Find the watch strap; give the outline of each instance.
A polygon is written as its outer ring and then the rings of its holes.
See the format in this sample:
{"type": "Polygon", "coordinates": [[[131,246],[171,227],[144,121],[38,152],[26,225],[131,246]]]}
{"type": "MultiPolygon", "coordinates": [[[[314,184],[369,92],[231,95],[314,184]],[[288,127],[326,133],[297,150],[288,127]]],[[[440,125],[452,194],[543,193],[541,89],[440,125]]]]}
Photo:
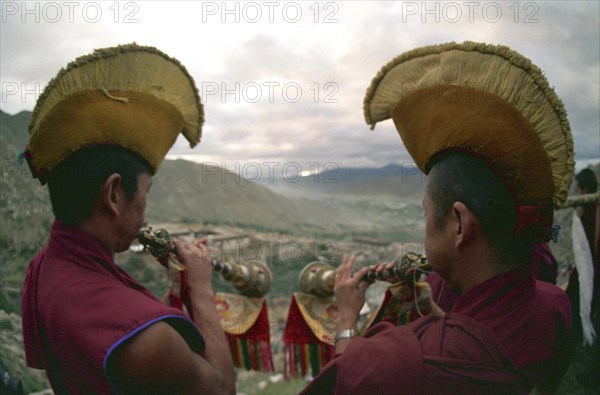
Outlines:
{"type": "Polygon", "coordinates": [[[356,331],[353,329],[346,329],[336,333],[335,339],[335,343],[336,343],[341,340],[354,338],[356,335],[356,331]]]}

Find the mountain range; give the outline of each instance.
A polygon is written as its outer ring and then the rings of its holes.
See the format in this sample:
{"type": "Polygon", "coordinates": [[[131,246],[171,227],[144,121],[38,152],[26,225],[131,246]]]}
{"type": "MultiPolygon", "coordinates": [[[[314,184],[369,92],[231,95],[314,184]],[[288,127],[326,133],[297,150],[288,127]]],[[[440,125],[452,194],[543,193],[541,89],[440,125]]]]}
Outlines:
{"type": "MultiPolygon", "coordinates": [[[[317,175],[302,178],[294,183],[280,178],[266,183],[249,181],[224,169],[182,160],[165,160],[156,176],[148,198],[147,221],[229,224],[264,229],[282,230],[297,229],[299,225],[314,226],[318,228],[333,224],[360,224],[370,220],[365,210],[340,207],[339,200],[348,198],[369,199],[379,196],[387,197],[420,196],[424,183],[420,172],[397,165],[390,165],[379,169],[363,168],[346,169],[342,168],[329,169],[317,175]],[[219,172],[226,172],[220,177],[206,177],[219,172]]],[[[47,189],[32,179],[26,163],[18,164],[15,160],[28,141],[28,124],[31,113],[26,111],[11,115],[0,111],[0,133],[2,168],[0,208],[3,221],[2,240],[35,239],[45,232],[52,219],[47,189]]]]}

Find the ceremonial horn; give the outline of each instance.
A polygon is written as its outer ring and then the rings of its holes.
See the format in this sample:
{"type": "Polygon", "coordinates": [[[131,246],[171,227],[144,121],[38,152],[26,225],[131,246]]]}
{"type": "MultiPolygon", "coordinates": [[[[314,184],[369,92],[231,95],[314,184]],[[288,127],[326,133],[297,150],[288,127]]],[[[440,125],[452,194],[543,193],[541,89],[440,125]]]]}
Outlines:
{"type": "MultiPolygon", "coordinates": [[[[310,263],[304,267],[300,274],[300,288],[301,292],[308,293],[323,297],[328,297],[333,295],[335,273],[336,269],[332,266],[319,261],[315,261],[310,263]]],[[[387,280],[393,278],[398,278],[400,282],[409,282],[413,275],[417,271],[430,271],[431,267],[429,264],[425,255],[409,252],[402,257],[392,268],[387,269],[380,273],[373,270],[368,271],[363,277],[361,281],[387,280]]]]}
{"type": "MultiPolygon", "coordinates": [[[[242,263],[224,262],[212,259],[213,270],[219,273],[227,281],[231,282],[241,295],[252,297],[260,298],[266,295],[270,289],[272,278],[272,273],[266,264],[256,261],[242,263]]],[[[142,228],[138,236],[138,240],[152,255],[158,259],[169,257],[169,253],[177,254],[176,249],[173,244],[169,233],[164,229],[160,229],[154,230],[150,227],[146,228],[142,228]]],[[[185,270],[185,266],[178,262],[182,270],[185,270]]]]}
{"type": "Polygon", "coordinates": [[[314,261],[304,267],[300,274],[300,288],[301,292],[312,294],[323,297],[328,297],[333,295],[334,280],[335,274],[335,268],[325,263],[318,261],[314,261]]]}

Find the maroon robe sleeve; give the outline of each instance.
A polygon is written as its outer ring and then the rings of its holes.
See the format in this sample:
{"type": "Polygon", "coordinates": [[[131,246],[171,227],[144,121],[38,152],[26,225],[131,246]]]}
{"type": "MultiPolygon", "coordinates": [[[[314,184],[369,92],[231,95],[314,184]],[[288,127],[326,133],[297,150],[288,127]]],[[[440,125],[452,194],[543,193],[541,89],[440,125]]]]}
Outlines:
{"type": "Polygon", "coordinates": [[[113,391],[106,374],[110,364],[110,357],[114,350],[136,334],[158,321],[164,321],[178,331],[194,352],[201,353],[204,348],[204,341],[196,326],[180,311],[165,305],[110,261],[91,260],[82,259],[73,261],[71,256],[59,256],[49,248],[45,248],[29,265],[24,286],[22,305],[23,334],[27,363],[30,367],[45,369],[55,392],[78,394],[109,393],[113,391]]]}
{"type": "Polygon", "coordinates": [[[26,278],[23,287],[23,291],[21,311],[22,311],[22,328],[26,361],[27,366],[38,369],[43,369],[45,365],[44,362],[44,353],[41,341],[42,337],[38,323],[38,318],[39,320],[36,307],[37,290],[35,278],[37,277],[37,273],[39,262],[45,254],[47,247],[45,245],[28,267],[26,274],[26,278]]]}
{"type": "Polygon", "coordinates": [[[516,369],[498,339],[484,326],[461,314],[448,314],[444,317],[426,316],[409,325],[396,327],[386,322],[379,323],[370,329],[364,338],[358,337],[352,340],[344,352],[326,365],[302,393],[303,395],[330,394],[342,395],[353,394],[527,394],[533,386],[531,377],[516,369]]]}
{"type": "Polygon", "coordinates": [[[335,357],[330,363],[325,366],[312,382],[301,394],[307,395],[326,394],[348,395],[353,394],[396,394],[400,392],[404,394],[421,394],[423,389],[423,357],[418,339],[410,328],[406,326],[395,327],[386,321],[374,326],[367,332],[366,336],[353,339],[342,354],[335,357]]]}

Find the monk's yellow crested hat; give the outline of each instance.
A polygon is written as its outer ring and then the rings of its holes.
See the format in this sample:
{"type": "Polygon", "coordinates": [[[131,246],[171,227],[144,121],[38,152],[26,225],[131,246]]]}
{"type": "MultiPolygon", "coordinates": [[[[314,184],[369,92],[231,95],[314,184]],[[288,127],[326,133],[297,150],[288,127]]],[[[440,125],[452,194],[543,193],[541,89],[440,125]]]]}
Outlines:
{"type": "Polygon", "coordinates": [[[110,48],[97,49],[91,54],[80,57],[70,63],[48,84],[38,100],[31,117],[29,127],[30,139],[25,154],[33,174],[43,182],[54,167],[78,149],[89,146],[104,144],[118,145],[136,152],[150,164],[154,173],[157,169],[181,132],[193,148],[200,140],[204,116],[197,89],[192,78],[181,63],[153,47],[141,46],[134,43],[110,48]]]}
{"type": "Polygon", "coordinates": [[[406,148],[421,170],[427,173],[435,155],[443,151],[454,150],[469,151],[485,160],[505,179],[517,205],[517,228],[532,224],[551,226],[552,208],[559,208],[566,200],[574,168],[574,155],[572,135],[563,104],[548,83],[541,70],[525,57],[505,46],[471,42],[453,43],[418,48],[400,55],[385,65],[378,73],[367,90],[364,102],[364,113],[367,124],[374,128],[377,122],[392,118],[406,148]]]}

